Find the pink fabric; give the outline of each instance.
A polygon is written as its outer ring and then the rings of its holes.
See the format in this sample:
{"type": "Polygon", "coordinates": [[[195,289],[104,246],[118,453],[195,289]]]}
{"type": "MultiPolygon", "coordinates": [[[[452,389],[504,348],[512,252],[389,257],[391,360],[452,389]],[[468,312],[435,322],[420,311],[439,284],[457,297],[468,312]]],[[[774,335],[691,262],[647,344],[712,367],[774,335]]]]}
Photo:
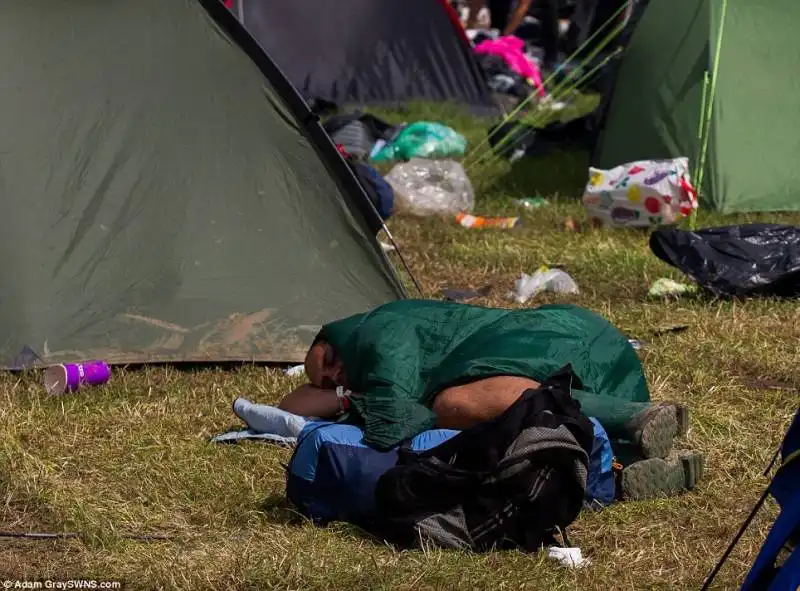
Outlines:
{"type": "Polygon", "coordinates": [[[474,51],[478,53],[500,56],[514,72],[531,81],[540,96],[545,95],[541,74],[537,66],[524,55],[524,41],[512,35],[501,37],[495,40],[486,40],[475,46],[474,51]]]}

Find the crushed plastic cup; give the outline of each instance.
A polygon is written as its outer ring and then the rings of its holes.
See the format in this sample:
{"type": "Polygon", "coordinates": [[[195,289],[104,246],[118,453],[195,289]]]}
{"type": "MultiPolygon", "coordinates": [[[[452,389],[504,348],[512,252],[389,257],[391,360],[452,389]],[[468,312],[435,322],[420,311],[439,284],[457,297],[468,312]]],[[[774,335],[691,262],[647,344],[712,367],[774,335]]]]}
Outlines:
{"type": "Polygon", "coordinates": [[[109,381],[111,374],[110,366],[102,361],[88,361],[79,363],[70,363],[55,365],[47,368],[44,373],[44,385],[48,394],[55,395],[76,391],[85,386],[96,386],[104,384],[109,381]]]}

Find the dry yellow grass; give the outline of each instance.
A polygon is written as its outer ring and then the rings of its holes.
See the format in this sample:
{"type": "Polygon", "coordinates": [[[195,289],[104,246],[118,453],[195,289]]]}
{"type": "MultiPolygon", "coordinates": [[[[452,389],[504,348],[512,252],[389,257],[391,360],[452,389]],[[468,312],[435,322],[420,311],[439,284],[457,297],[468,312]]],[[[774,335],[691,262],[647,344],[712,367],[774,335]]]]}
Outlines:
{"type": "MultiPolygon", "coordinates": [[[[472,231],[441,220],[396,220],[391,227],[428,296],[445,286],[471,288],[494,285],[491,296],[476,303],[506,306],[505,294],[521,271],[531,272],[544,262],[564,264],[583,290],[577,297],[541,296],[533,304],[567,299],[605,314],[626,333],[647,342],[642,354],[654,398],[685,401],[692,409],[692,430],[681,446],[702,450],[708,456],[708,477],[697,491],[668,500],[620,504],[600,513],[583,514],[569,536],[594,562],[579,572],[558,568],[539,555],[502,552],[479,555],[434,550],[399,552],[346,525],[319,530],[306,523],[283,503],[285,450],[261,444],[211,445],[208,438],[236,424],[229,405],[241,394],[265,402],[277,401],[294,383],[278,371],[253,366],[227,371],[216,369],[186,372],[166,367],[116,372],[111,385],[62,398],[46,398],[37,375],[0,376],[0,530],[80,532],[81,539],[50,541],[0,539],[0,579],[92,578],[123,581],[133,589],[697,589],[767,482],[762,473],[800,400],[800,382],[797,377],[800,310],[794,302],[763,301],[723,302],[700,298],[652,302],[645,297],[648,284],[659,276],[679,277],[649,253],[645,234],[607,231],[565,232],[563,217],[581,215],[577,205],[555,198],[548,207],[525,214],[524,225],[515,231],[472,231]],[[691,325],[685,332],[657,335],[660,328],[677,322],[691,325]],[[128,534],[170,535],[167,541],[126,540],[128,534]]],[[[583,179],[568,172],[582,170],[580,157],[558,156],[545,176],[542,163],[510,173],[500,164],[473,173],[482,193],[481,211],[498,214],[516,211],[510,199],[538,193],[570,195],[583,179]]],[[[717,589],[736,588],[764,537],[774,508],[769,507],[756,521],[717,580],[717,589]]],[[[454,121],[474,142],[482,130],[463,118],[454,121]]],[[[738,220],[707,217],[701,221],[710,225],[738,220]]],[[[783,220],[800,224],[800,216],[781,216],[783,220]]]]}

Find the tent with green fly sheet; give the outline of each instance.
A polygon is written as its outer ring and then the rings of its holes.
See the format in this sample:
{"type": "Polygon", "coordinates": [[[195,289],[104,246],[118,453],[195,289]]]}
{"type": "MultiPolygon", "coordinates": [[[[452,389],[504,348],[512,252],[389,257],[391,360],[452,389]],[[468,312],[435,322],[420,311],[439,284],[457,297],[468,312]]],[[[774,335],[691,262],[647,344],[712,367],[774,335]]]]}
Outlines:
{"type": "Polygon", "coordinates": [[[695,164],[701,149],[700,129],[704,108],[713,94],[713,108],[706,108],[710,123],[701,194],[701,206],[724,212],[800,211],[800,169],[795,165],[800,152],[799,115],[796,105],[800,87],[796,73],[800,67],[800,42],[795,29],[800,17],[800,2],[786,0],[649,0],[626,48],[604,118],[604,127],[592,161],[599,168],[610,168],[630,161],[686,156],[695,164]]]}
{"type": "Polygon", "coordinates": [[[0,5],[0,201],[4,212],[0,219],[0,368],[86,359],[103,359],[113,363],[236,361],[299,361],[321,325],[344,315],[361,312],[405,296],[404,288],[383,253],[368,222],[370,211],[366,195],[309,109],[261,47],[218,0],[73,0],[31,0],[0,5]]]}

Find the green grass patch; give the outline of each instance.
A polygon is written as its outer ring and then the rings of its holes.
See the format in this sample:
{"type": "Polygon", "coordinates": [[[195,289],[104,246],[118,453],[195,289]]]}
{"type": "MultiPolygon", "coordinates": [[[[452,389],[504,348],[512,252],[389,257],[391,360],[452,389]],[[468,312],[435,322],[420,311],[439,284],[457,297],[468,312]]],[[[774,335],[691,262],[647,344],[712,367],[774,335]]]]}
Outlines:
{"type": "MultiPolygon", "coordinates": [[[[80,531],[82,540],[44,541],[0,539],[0,574],[19,579],[115,578],[136,589],[609,589],[698,588],[767,482],[762,473],[800,400],[797,341],[800,313],[796,303],[764,300],[726,302],[700,297],[653,301],[647,298],[647,286],[658,277],[682,278],[650,253],[645,232],[564,228],[564,219],[584,220],[579,201],[588,162],[585,154],[558,153],[536,162],[494,163],[470,171],[478,196],[476,213],[491,215],[520,213],[524,222],[514,230],[469,230],[448,219],[393,218],[391,229],[428,297],[444,287],[477,288],[492,284],[493,292],[477,304],[512,306],[506,295],[521,272],[531,273],[543,263],[562,264],[582,289],[576,296],[541,295],[528,305],[557,301],[574,302],[604,314],[630,336],[646,341],[642,356],[655,399],[685,401],[692,409],[692,428],[682,447],[697,449],[708,455],[708,478],[697,491],[668,500],[621,504],[600,513],[583,513],[569,536],[594,562],[588,569],[572,572],[553,565],[542,556],[503,551],[481,555],[435,550],[398,552],[343,524],[320,530],[303,521],[283,503],[285,450],[252,442],[228,447],[208,444],[208,438],[236,424],[229,405],[237,395],[268,403],[276,401],[295,384],[279,372],[257,367],[189,372],[166,368],[116,372],[111,385],[60,398],[46,398],[37,375],[0,375],[0,529],[19,531],[80,531]],[[522,210],[514,199],[544,195],[550,204],[538,210],[522,210]],[[167,534],[171,540],[149,542],[126,540],[126,534],[167,534]],[[677,323],[689,324],[685,332],[660,334],[660,328],[677,323]]],[[[476,145],[485,137],[487,124],[454,109],[418,106],[386,115],[393,121],[435,120],[450,124],[476,145]]],[[[740,582],[764,537],[774,508],[769,507],[754,523],[717,581],[718,588],[733,588],[740,582]]],[[[798,214],[723,217],[701,212],[699,227],[760,219],[800,224],[798,214]]]]}

